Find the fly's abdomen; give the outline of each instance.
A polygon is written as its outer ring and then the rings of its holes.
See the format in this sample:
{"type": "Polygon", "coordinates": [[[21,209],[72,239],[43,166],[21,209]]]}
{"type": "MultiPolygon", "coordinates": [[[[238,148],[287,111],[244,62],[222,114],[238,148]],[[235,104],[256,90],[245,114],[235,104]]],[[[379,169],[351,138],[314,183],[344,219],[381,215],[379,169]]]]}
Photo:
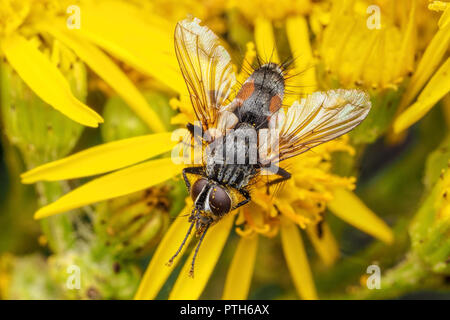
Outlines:
{"type": "Polygon", "coordinates": [[[240,122],[248,123],[257,128],[263,128],[267,127],[268,120],[270,116],[281,108],[284,95],[285,84],[284,83],[284,77],[280,66],[274,63],[268,63],[255,70],[245,82],[238,93],[236,97],[238,107],[234,111],[240,122]]]}

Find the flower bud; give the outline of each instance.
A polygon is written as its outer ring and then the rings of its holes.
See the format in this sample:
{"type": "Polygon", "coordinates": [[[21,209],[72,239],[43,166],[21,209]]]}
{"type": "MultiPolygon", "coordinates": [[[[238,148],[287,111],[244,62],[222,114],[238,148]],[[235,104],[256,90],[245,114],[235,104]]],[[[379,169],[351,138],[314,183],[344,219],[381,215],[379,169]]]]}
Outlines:
{"type": "Polygon", "coordinates": [[[145,254],[157,244],[167,229],[170,223],[171,217],[177,215],[184,205],[184,201],[186,194],[184,187],[180,181],[170,181],[159,186],[118,198],[112,199],[97,206],[97,211],[95,223],[95,227],[103,242],[115,252],[119,257],[130,257],[139,256],[145,254]]]}

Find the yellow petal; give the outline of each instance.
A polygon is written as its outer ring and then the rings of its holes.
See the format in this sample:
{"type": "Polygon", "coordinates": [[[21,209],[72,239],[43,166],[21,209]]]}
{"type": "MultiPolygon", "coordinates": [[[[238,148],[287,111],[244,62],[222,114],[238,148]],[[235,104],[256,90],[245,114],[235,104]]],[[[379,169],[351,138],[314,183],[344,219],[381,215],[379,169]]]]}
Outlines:
{"type": "MultiPolygon", "coordinates": [[[[413,100],[428,80],[433,74],[438,66],[447,50],[450,43],[450,24],[447,24],[439,29],[427,47],[407,88],[403,97],[399,108],[399,112],[404,110],[413,100]]],[[[450,5],[448,9],[450,12],[450,5]]]]}
{"type": "Polygon", "coordinates": [[[417,102],[400,114],[394,123],[394,133],[400,133],[418,121],[441,99],[450,91],[450,57],[440,68],[431,79],[418,97],[417,102]]]}
{"type": "Polygon", "coordinates": [[[274,35],[272,26],[271,21],[262,17],[260,17],[255,19],[255,28],[254,33],[255,41],[257,48],[258,55],[262,58],[264,62],[272,62],[279,63],[279,59],[277,49],[275,43],[274,35]]]}
{"type": "Polygon", "coordinates": [[[258,244],[258,234],[247,237],[241,237],[241,238],[228,271],[223,294],[222,299],[227,300],[243,300],[247,299],[252,277],[258,244]]]}
{"type": "Polygon", "coordinates": [[[294,63],[296,70],[302,74],[294,77],[297,86],[301,87],[300,94],[309,94],[313,92],[317,89],[317,85],[314,62],[310,41],[308,26],[306,19],[302,16],[297,16],[293,17],[289,17],[286,22],[286,30],[292,54],[294,58],[294,63]]]}
{"type": "Polygon", "coordinates": [[[439,1],[431,0],[428,6],[428,9],[434,11],[439,12],[444,11],[437,25],[441,28],[447,24],[448,23],[450,23],[450,10],[445,10],[450,8],[450,4],[446,2],[442,1],[439,1]]]}
{"type": "Polygon", "coordinates": [[[144,97],[118,66],[104,53],[96,47],[85,41],[77,37],[72,33],[66,31],[62,31],[55,27],[49,26],[44,29],[74,51],[77,55],[82,60],[120,95],[124,100],[147,125],[155,132],[164,132],[165,128],[159,117],[155,112],[148,104],[144,97]]]}
{"type": "Polygon", "coordinates": [[[78,33],[106,50],[118,58],[128,63],[136,69],[153,77],[178,92],[185,92],[185,85],[179,69],[174,50],[173,35],[175,26],[159,17],[148,12],[144,15],[135,7],[123,1],[92,1],[81,4],[82,24],[80,30],[74,29],[70,31],[78,33]]]}
{"type": "Polygon", "coordinates": [[[443,3],[441,2],[442,6],[443,5],[442,9],[444,10],[438,23],[439,28],[444,28],[450,25],[450,4],[447,2],[443,3]],[[445,10],[444,8],[445,5],[445,10]]]}
{"type": "Polygon", "coordinates": [[[345,189],[336,189],[334,193],[334,199],[328,204],[328,208],[338,217],[346,222],[363,231],[375,237],[388,244],[391,244],[394,240],[394,236],[388,225],[374,214],[354,193],[345,189]]]}
{"type": "Polygon", "coordinates": [[[401,74],[405,71],[412,71],[414,66],[415,39],[417,36],[417,26],[416,19],[417,1],[412,1],[407,25],[406,26],[405,31],[402,37],[403,38],[400,51],[397,60],[397,64],[393,67],[397,69],[393,74],[397,76],[401,74]]]}
{"type": "Polygon", "coordinates": [[[299,295],[302,299],[311,300],[318,299],[313,277],[300,233],[297,226],[288,219],[282,216],[281,231],[281,238],[284,255],[292,278],[296,289],[299,295]]]}
{"type": "Polygon", "coordinates": [[[51,181],[64,180],[94,175],[103,173],[118,169],[134,164],[171,150],[177,142],[171,141],[171,133],[158,133],[115,141],[90,148],[62,159],[42,165],[22,174],[21,178],[23,183],[33,183],[40,180],[51,181]]]}
{"type": "Polygon", "coordinates": [[[193,231],[179,254],[178,258],[174,260],[172,266],[168,267],[166,264],[178,249],[184,238],[190,225],[189,224],[186,217],[182,217],[190,212],[192,208],[186,207],[179,215],[177,219],[172,224],[164,236],[153,255],[149,265],[147,268],[141,281],[137,292],[134,299],[139,300],[147,300],[155,298],[163,285],[180,260],[193,237],[193,231]]]}
{"type": "Polygon", "coordinates": [[[232,227],[235,216],[230,214],[213,226],[208,231],[200,248],[195,265],[194,278],[189,277],[189,272],[194,252],[193,250],[184,265],[181,271],[169,296],[169,299],[176,300],[193,300],[198,299],[207,283],[212,272],[219,258],[232,227]]]}
{"type": "Polygon", "coordinates": [[[18,34],[13,34],[2,40],[1,47],[9,63],[23,80],[42,100],[73,120],[87,126],[96,127],[103,122],[101,116],[84,104],[75,98],[71,91],[68,83],[56,66],[51,63],[49,59],[27,40],[18,34]]]}
{"type": "Polygon", "coordinates": [[[340,251],[337,243],[327,223],[323,221],[320,226],[321,230],[321,236],[318,235],[317,225],[312,225],[308,226],[306,230],[309,237],[316,251],[321,259],[325,265],[330,266],[339,258],[340,251]]]}
{"type": "Polygon", "coordinates": [[[173,177],[181,172],[181,166],[174,164],[171,158],[164,158],[145,162],[104,176],[93,180],[74,190],[65,195],[56,201],[38,210],[35,215],[35,219],[39,219],[101,201],[129,194],[156,185],[173,177]]]}

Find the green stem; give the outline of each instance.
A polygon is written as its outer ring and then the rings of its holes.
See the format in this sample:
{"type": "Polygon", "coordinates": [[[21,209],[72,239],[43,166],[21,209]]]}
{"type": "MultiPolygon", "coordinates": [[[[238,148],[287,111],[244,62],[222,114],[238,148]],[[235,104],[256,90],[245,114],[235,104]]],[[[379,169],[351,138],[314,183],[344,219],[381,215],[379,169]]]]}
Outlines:
{"type": "MultiPolygon", "coordinates": [[[[72,247],[76,238],[76,232],[75,232],[70,214],[63,214],[42,219],[41,224],[42,230],[48,242],[50,249],[55,253],[63,252],[72,247]]],[[[62,183],[58,182],[41,182],[36,184],[36,188],[39,195],[39,204],[42,206],[54,201],[64,193],[64,187],[62,183]]]]}
{"type": "Polygon", "coordinates": [[[389,299],[396,298],[411,292],[415,292],[419,290],[442,288],[445,280],[442,276],[431,273],[416,254],[410,252],[403,261],[393,268],[385,272],[381,271],[381,280],[380,289],[370,289],[366,286],[361,287],[360,289],[345,297],[345,298],[356,299],[389,299]]]}

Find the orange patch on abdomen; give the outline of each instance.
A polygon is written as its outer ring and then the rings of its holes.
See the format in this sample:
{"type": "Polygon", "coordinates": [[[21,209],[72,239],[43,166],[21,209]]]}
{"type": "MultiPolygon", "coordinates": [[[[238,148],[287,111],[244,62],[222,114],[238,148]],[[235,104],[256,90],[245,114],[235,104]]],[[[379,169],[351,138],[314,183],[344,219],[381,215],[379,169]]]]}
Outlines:
{"type": "Polygon", "coordinates": [[[282,105],[282,101],[279,95],[277,94],[272,97],[270,101],[269,109],[271,113],[274,113],[280,109],[282,105]]]}
{"type": "Polygon", "coordinates": [[[236,98],[242,100],[240,101],[244,101],[250,97],[253,93],[255,88],[254,86],[254,82],[252,79],[251,81],[245,82],[239,91],[236,97],[236,98]]]}

